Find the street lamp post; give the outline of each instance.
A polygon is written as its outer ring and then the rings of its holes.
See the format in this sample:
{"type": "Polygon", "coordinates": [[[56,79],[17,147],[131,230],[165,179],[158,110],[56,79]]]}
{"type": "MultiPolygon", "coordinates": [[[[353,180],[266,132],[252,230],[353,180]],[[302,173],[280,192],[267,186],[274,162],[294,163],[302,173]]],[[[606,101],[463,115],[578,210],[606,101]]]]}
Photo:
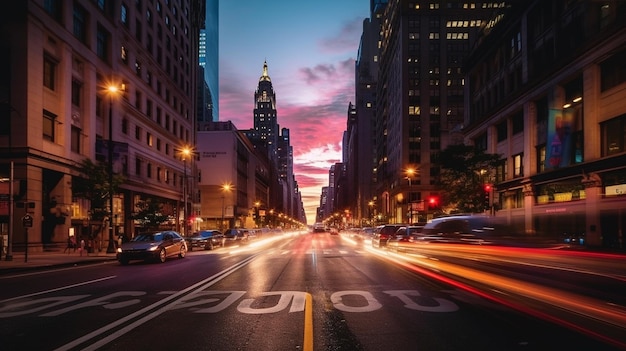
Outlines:
{"type": "Polygon", "coordinates": [[[112,117],[112,112],[113,104],[112,102],[113,96],[118,90],[116,86],[109,86],[108,91],[109,89],[110,105],[109,103],[108,137],[109,141],[108,150],[108,170],[109,192],[109,240],[107,249],[106,253],[115,253],[115,248],[113,236],[113,176],[113,135],[112,130],[113,126],[112,117]]]}
{"type": "Polygon", "coordinates": [[[191,151],[188,147],[184,147],[181,152],[183,160],[184,171],[183,178],[183,217],[184,215],[183,224],[183,229],[182,231],[183,235],[187,235],[187,220],[188,216],[187,211],[187,175],[186,160],[187,156],[189,156],[191,151]]]}
{"type": "Polygon", "coordinates": [[[232,189],[232,185],[230,184],[223,184],[222,187],[222,213],[220,227],[223,231],[224,227],[225,211],[225,191],[229,191],[232,189]]]}

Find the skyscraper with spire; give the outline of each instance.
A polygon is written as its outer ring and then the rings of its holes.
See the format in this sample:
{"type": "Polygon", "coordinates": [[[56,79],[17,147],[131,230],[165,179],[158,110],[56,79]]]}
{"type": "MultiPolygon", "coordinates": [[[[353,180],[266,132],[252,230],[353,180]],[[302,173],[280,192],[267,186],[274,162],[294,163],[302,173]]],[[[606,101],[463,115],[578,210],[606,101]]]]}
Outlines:
{"type": "Polygon", "coordinates": [[[268,71],[267,61],[265,61],[263,67],[263,71],[258,83],[258,87],[254,95],[255,104],[254,113],[254,129],[252,137],[253,143],[264,147],[267,151],[268,158],[275,164],[277,164],[277,145],[279,137],[279,126],[277,122],[276,97],[268,71]]]}

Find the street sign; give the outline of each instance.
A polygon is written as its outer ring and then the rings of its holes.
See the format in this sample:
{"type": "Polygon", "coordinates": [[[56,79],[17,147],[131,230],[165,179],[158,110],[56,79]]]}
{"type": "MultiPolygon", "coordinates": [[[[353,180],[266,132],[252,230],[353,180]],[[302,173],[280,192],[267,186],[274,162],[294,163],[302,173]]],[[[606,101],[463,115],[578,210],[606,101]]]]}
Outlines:
{"type": "Polygon", "coordinates": [[[22,222],[24,227],[29,228],[33,226],[33,217],[28,214],[27,214],[22,217],[22,222]]]}

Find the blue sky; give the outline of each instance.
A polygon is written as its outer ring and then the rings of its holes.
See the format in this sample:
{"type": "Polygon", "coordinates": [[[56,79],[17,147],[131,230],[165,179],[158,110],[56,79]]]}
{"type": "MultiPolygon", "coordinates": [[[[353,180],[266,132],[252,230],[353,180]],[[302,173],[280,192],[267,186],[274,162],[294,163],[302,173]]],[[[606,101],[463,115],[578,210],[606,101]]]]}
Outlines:
{"type": "Polygon", "coordinates": [[[369,0],[323,0],[313,1],[279,0],[264,1],[252,0],[234,1],[220,1],[219,30],[219,99],[220,121],[231,120],[238,129],[250,129],[253,125],[254,93],[261,75],[264,61],[268,62],[268,71],[276,93],[278,122],[281,127],[289,128],[294,152],[294,171],[302,193],[308,222],[314,222],[322,186],[328,185],[328,171],[331,165],[341,161],[341,137],[345,129],[348,104],[354,101],[354,61],[356,57],[363,26],[363,20],[369,16],[369,0]]]}

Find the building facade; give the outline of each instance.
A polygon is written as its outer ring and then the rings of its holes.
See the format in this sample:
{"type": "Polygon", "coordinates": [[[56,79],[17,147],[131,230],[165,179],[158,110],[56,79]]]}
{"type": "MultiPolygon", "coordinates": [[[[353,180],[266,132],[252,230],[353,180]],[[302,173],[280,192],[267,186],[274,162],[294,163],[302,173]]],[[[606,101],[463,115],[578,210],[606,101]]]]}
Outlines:
{"type": "Polygon", "coordinates": [[[514,4],[484,33],[467,64],[467,104],[464,131],[466,142],[490,153],[501,155],[502,160],[493,177],[496,216],[506,218],[512,224],[530,234],[585,234],[588,245],[624,248],[623,234],[626,229],[625,197],[626,181],[626,71],[623,64],[626,57],[626,4],[618,1],[529,1],[514,4]]]}
{"type": "Polygon", "coordinates": [[[184,231],[182,203],[191,203],[183,199],[187,160],[179,154],[182,149],[195,144],[195,105],[198,32],[204,21],[204,2],[199,0],[126,2],[117,0],[94,1],[31,0],[6,4],[0,16],[0,45],[6,58],[0,74],[1,113],[0,142],[0,173],[14,179],[14,203],[7,204],[12,215],[1,213],[2,234],[10,237],[10,245],[17,250],[40,250],[46,246],[66,242],[68,235],[82,235],[93,239],[96,246],[105,247],[109,242],[105,227],[114,228],[109,232],[128,237],[141,230],[131,218],[139,201],[153,199],[163,204],[163,210],[173,219],[165,225],[184,231]],[[75,198],[72,191],[73,178],[80,177],[80,164],[83,159],[109,161],[113,171],[124,177],[124,182],[113,198],[112,218],[91,219],[89,199],[75,198]],[[18,221],[28,211],[34,219],[27,238],[18,221]]]}

